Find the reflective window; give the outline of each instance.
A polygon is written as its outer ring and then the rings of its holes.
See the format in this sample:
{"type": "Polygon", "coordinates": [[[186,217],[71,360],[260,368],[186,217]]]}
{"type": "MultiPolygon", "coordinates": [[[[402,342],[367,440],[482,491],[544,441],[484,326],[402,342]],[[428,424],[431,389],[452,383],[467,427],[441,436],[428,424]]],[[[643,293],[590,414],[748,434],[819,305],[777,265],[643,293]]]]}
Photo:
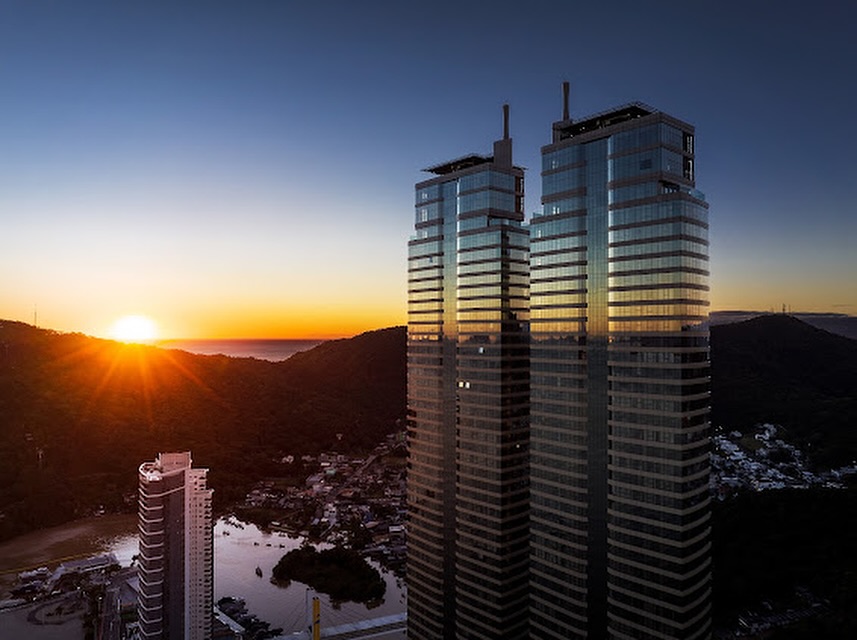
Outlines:
{"type": "Polygon", "coordinates": [[[512,191],[515,187],[515,181],[514,176],[496,171],[487,170],[466,175],[461,177],[458,182],[458,188],[459,192],[463,192],[491,187],[512,191]]]}
{"type": "Polygon", "coordinates": [[[533,255],[531,261],[531,266],[537,267],[555,265],[566,263],[577,259],[577,254],[583,254],[585,250],[585,245],[578,246],[576,253],[572,254],[568,252],[560,252],[542,255],[535,253],[537,245],[533,242],[532,247],[533,255]]]}
{"type": "Polygon", "coordinates": [[[489,189],[459,196],[458,209],[459,214],[485,209],[495,209],[510,212],[515,211],[515,196],[509,193],[502,192],[490,189],[489,189]]]}
{"type": "Polygon", "coordinates": [[[580,162],[582,160],[581,145],[572,145],[546,154],[542,158],[542,171],[549,171],[580,162]]]}
{"type": "Polygon", "coordinates": [[[660,123],[661,141],[664,145],[668,146],[681,151],[684,147],[684,133],[679,129],[671,125],[664,123],[660,123]]]}
{"type": "Polygon", "coordinates": [[[586,230],[586,219],[584,215],[574,217],[556,220],[534,222],[531,226],[531,238],[539,238],[562,235],[563,234],[580,232],[586,230]]]}
{"type": "Polygon", "coordinates": [[[438,201],[433,203],[425,204],[416,208],[416,223],[422,223],[431,220],[435,220],[440,218],[440,209],[438,201]]]}
{"type": "Polygon", "coordinates": [[[579,167],[544,176],[542,190],[543,196],[548,196],[553,194],[580,188],[584,185],[585,175],[583,167],[579,167]]]}
{"type": "Polygon", "coordinates": [[[573,196],[543,203],[542,210],[533,215],[537,218],[546,215],[553,215],[570,212],[580,212],[585,209],[586,203],[585,197],[581,196],[573,196]]]}
{"type": "Polygon", "coordinates": [[[706,273],[709,265],[707,256],[701,257],[690,255],[670,255],[672,256],[642,257],[615,260],[610,266],[611,270],[610,275],[628,275],[632,271],[642,272],[662,269],[669,270],[682,268],[693,269],[706,273]]]}
{"type": "Polygon", "coordinates": [[[530,277],[534,281],[538,281],[552,279],[567,278],[585,276],[586,272],[586,266],[584,262],[580,262],[576,264],[557,267],[552,267],[532,270],[530,277]]]}
{"type": "Polygon", "coordinates": [[[616,134],[611,137],[612,147],[612,152],[616,153],[632,149],[658,145],[658,125],[650,125],[648,126],[621,132],[616,134]]]}
{"type": "Polygon", "coordinates": [[[439,198],[440,194],[439,185],[435,184],[426,187],[420,188],[416,190],[416,204],[418,205],[439,198]]]}
{"type": "Polygon", "coordinates": [[[442,250],[440,241],[424,241],[426,242],[413,243],[409,244],[408,251],[409,249],[409,257],[416,257],[425,256],[431,254],[440,254],[442,250]]]}
{"type": "Polygon", "coordinates": [[[664,223],[654,223],[643,226],[619,229],[610,231],[610,243],[636,241],[643,242],[653,238],[675,236],[691,236],[695,238],[699,238],[700,242],[706,242],[708,238],[708,228],[691,222],[673,219],[672,221],[664,223]]]}
{"type": "Polygon", "coordinates": [[[684,158],[682,154],[668,149],[661,149],[661,170],[669,174],[680,176],[684,176],[684,158]]]}
{"type": "Polygon", "coordinates": [[[610,180],[621,180],[654,173],[658,168],[658,149],[651,149],[649,150],[618,157],[610,160],[610,180]]]}
{"type": "Polygon", "coordinates": [[[702,254],[706,251],[707,243],[703,240],[675,239],[673,240],[664,240],[642,241],[638,243],[609,248],[608,253],[610,259],[631,259],[636,256],[643,257],[653,254],[678,253],[697,253],[702,254]]]}
{"type": "Polygon", "coordinates": [[[691,218],[707,225],[708,215],[705,207],[688,200],[677,200],[669,202],[643,204],[609,210],[609,223],[611,227],[629,224],[637,224],[643,222],[661,220],[665,218],[680,217],[686,217],[691,218]]]}
{"type": "Polygon", "coordinates": [[[659,192],[658,183],[651,181],[642,183],[615,188],[610,191],[609,200],[611,204],[632,200],[656,196],[659,192]]]}

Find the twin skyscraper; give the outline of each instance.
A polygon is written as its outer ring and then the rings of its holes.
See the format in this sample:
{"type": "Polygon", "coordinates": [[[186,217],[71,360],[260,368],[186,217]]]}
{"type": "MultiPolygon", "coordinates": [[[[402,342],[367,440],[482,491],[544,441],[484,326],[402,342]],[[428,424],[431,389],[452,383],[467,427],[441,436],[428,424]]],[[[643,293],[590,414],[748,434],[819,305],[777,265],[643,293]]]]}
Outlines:
{"type": "Polygon", "coordinates": [[[542,148],[542,210],[524,224],[524,171],[513,164],[506,110],[503,140],[495,141],[492,155],[470,155],[427,169],[434,177],[417,184],[415,234],[409,243],[408,388],[408,638],[417,639],[709,638],[711,634],[711,560],[709,476],[708,206],[694,184],[694,127],[638,102],[574,121],[568,114],[568,84],[564,85],[563,118],[553,124],[551,142],[542,148]]]}

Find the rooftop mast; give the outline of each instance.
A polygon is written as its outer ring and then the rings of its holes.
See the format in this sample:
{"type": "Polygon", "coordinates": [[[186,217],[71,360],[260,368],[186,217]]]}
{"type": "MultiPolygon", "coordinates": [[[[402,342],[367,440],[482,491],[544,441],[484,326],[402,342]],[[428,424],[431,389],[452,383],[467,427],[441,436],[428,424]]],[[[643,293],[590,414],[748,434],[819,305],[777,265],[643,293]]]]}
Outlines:
{"type": "Polygon", "coordinates": [[[567,121],[570,117],[569,110],[569,95],[570,85],[568,81],[564,81],[562,85],[563,97],[563,113],[562,117],[563,121],[567,121]]]}

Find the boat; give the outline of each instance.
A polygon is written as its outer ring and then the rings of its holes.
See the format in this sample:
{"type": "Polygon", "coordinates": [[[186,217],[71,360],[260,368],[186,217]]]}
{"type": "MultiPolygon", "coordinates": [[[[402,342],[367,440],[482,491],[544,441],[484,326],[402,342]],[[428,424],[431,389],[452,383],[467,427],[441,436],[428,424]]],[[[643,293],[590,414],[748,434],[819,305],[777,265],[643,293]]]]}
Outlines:
{"type": "Polygon", "coordinates": [[[260,567],[258,565],[255,570],[257,576],[262,577],[263,573],[260,567]]]}

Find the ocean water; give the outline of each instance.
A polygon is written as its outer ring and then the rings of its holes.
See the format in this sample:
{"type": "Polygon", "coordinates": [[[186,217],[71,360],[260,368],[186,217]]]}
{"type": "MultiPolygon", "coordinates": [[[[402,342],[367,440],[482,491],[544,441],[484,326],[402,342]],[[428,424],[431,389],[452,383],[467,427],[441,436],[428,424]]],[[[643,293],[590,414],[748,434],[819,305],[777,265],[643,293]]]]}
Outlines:
{"type": "Polygon", "coordinates": [[[207,340],[169,340],[158,343],[159,347],[169,349],[178,349],[201,355],[223,355],[235,357],[250,357],[275,362],[285,360],[296,353],[308,350],[320,344],[322,340],[261,339],[207,340]]]}

